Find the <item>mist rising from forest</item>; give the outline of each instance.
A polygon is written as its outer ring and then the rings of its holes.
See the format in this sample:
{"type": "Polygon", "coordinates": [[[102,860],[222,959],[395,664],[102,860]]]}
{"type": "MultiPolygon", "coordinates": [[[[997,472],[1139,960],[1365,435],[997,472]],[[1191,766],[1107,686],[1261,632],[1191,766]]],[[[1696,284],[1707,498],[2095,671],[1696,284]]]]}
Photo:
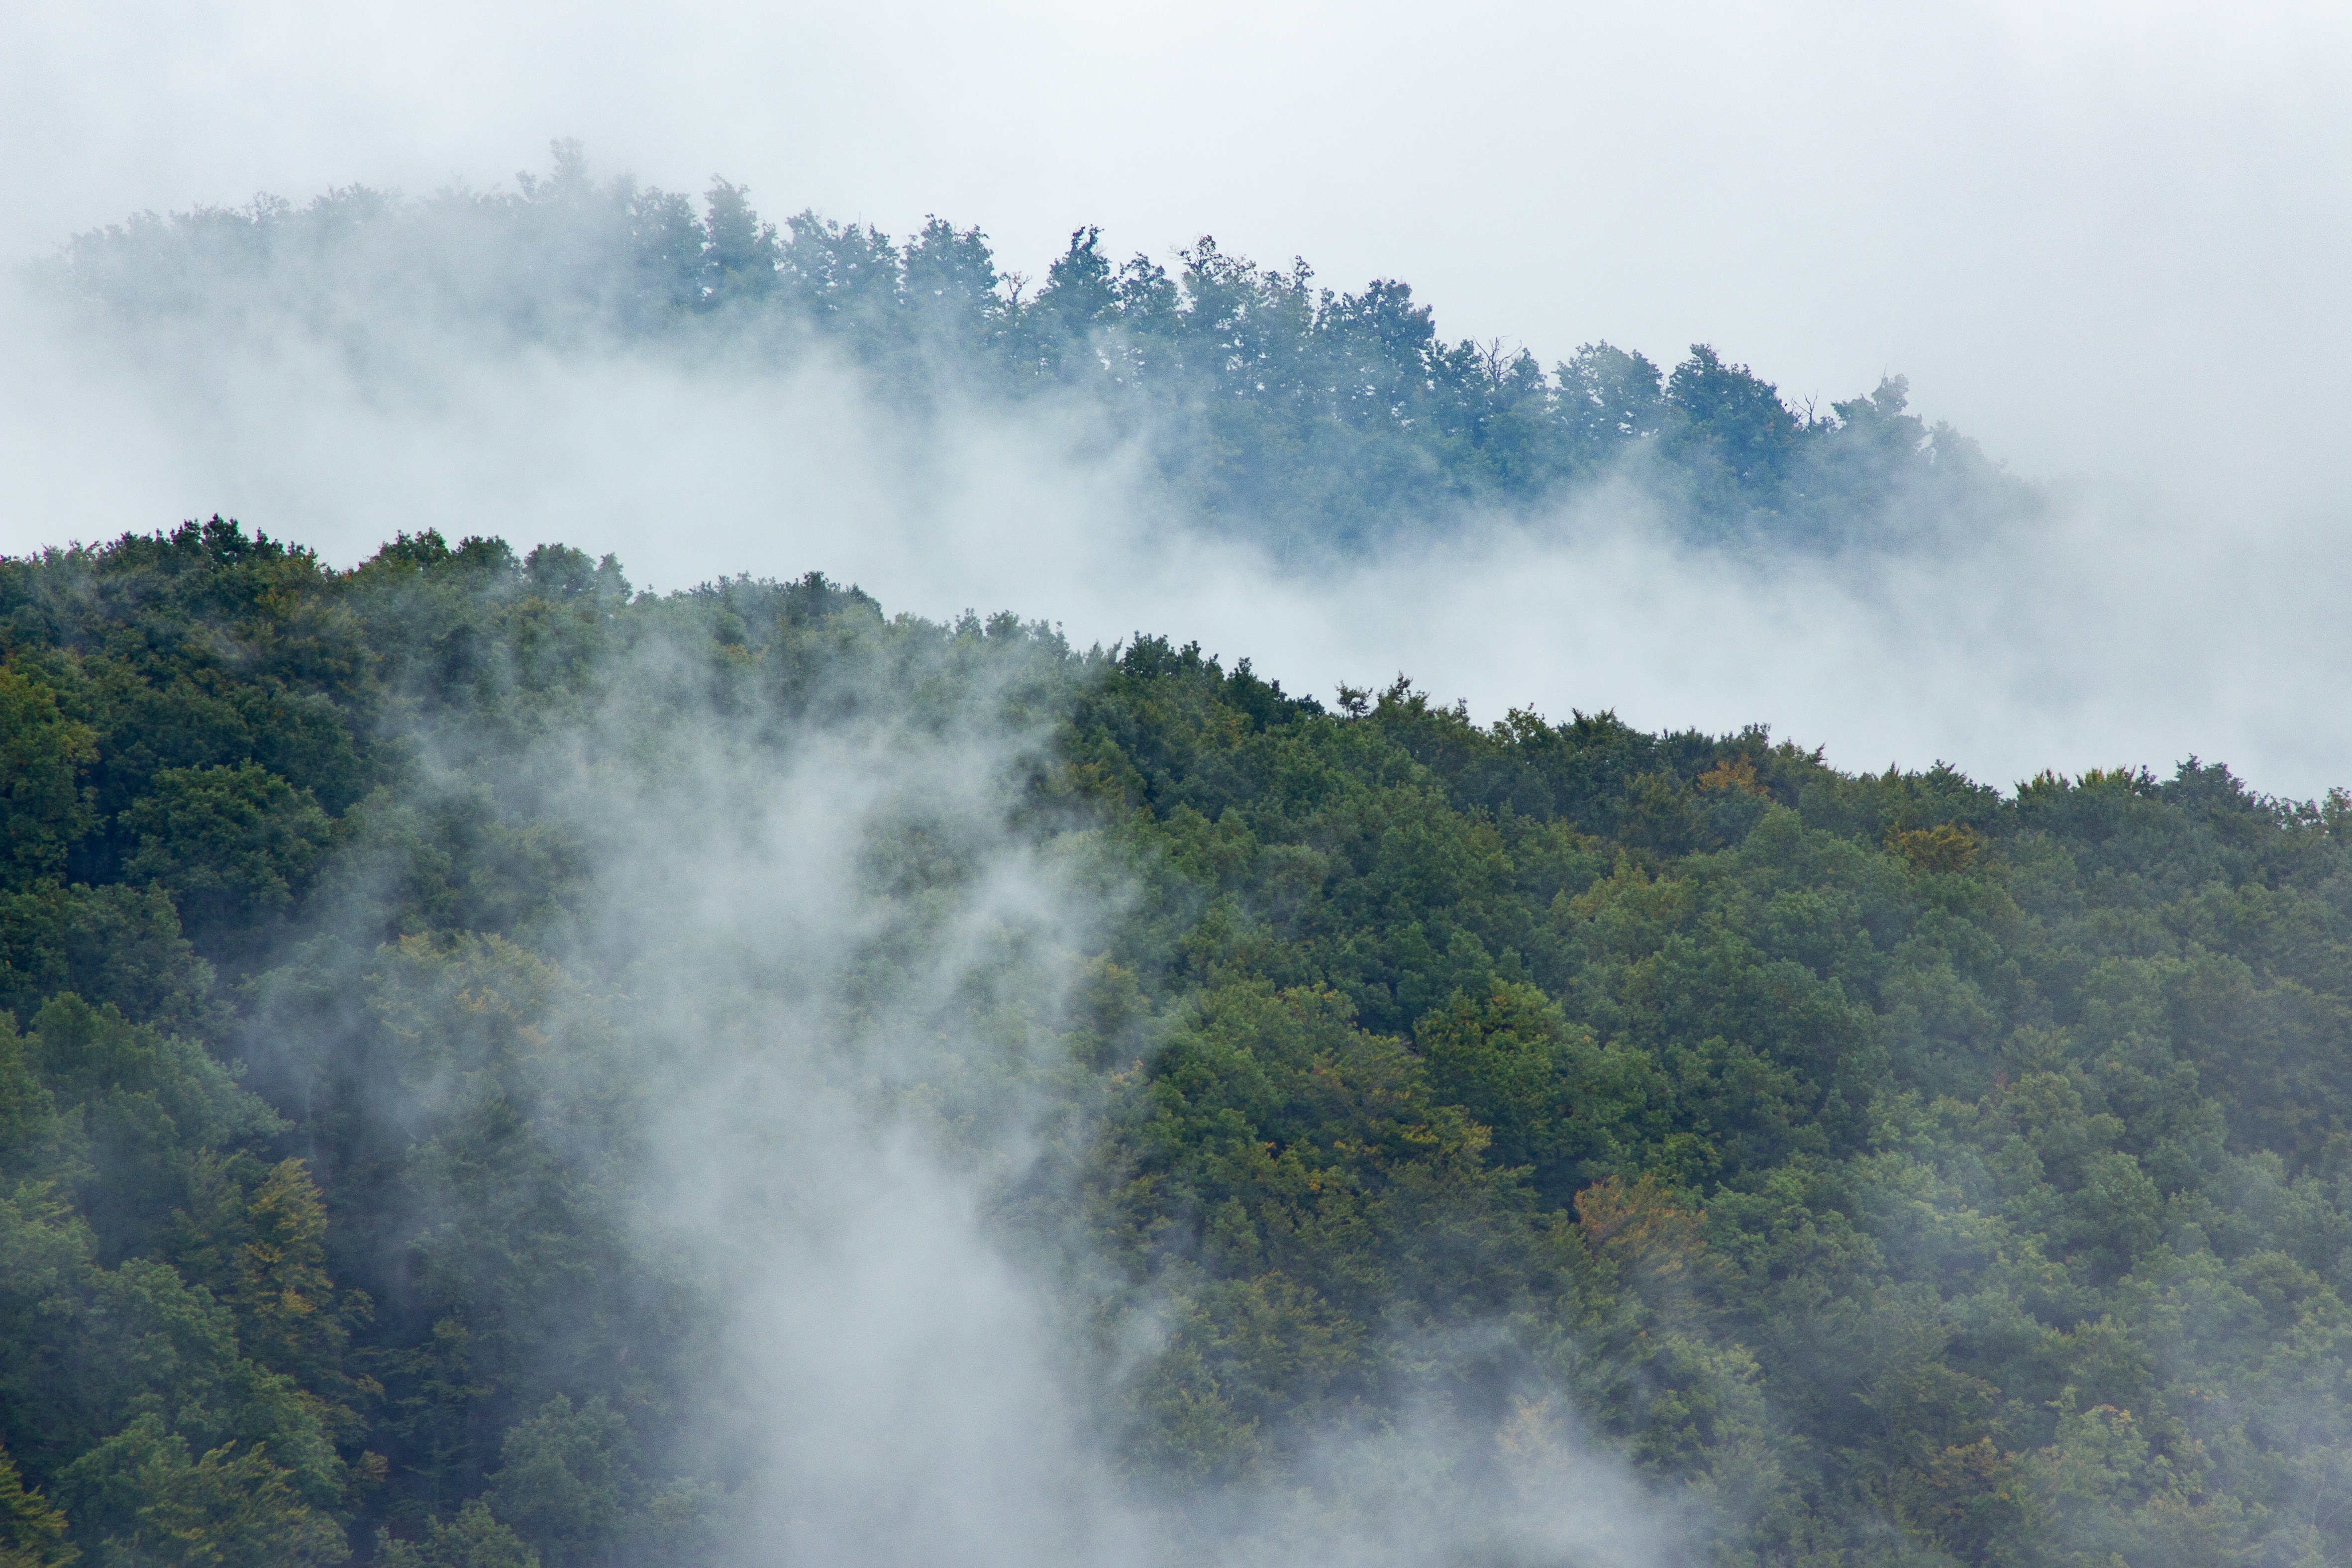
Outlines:
{"type": "Polygon", "coordinates": [[[734,742],[721,715],[618,704],[597,721],[637,737],[641,765],[595,766],[569,732],[528,764],[559,820],[593,847],[596,893],[566,963],[626,995],[604,1023],[614,1078],[652,1112],[627,1133],[643,1140],[631,1234],[645,1258],[677,1260],[700,1288],[707,1335],[669,1450],[694,1473],[722,1476],[740,1504],[716,1548],[726,1561],[888,1562],[947,1555],[981,1563],[1124,1560],[1138,1543],[1087,1440],[1093,1392],[1027,1258],[985,1212],[1034,1164],[1040,1127],[1056,1096],[1053,1047],[1078,962],[1106,912],[1079,867],[1046,865],[1006,830],[1007,782],[1024,750],[984,690],[934,722],[810,723],[772,750],[734,742]]]}
{"type": "MultiPolygon", "coordinates": [[[[446,1110],[495,1069],[465,1015],[521,1026],[534,1134],[602,1183],[580,1205],[612,1226],[629,1259],[627,1283],[583,1278],[577,1298],[531,1305],[565,1340],[596,1312],[630,1329],[591,1351],[645,1367],[670,1422],[644,1434],[643,1467],[701,1479],[656,1489],[648,1514],[692,1521],[658,1561],[1159,1564],[1559,1563],[1633,1568],[1677,1560],[1683,1520],[1648,1497],[1622,1458],[1586,1447],[1566,1394],[1524,1362],[1503,1310],[1420,1337],[1409,1351],[1433,1392],[1404,1413],[1332,1422],[1281,1478],[1193,1475],[1134,1458],[1152,1378],[1167,1379],[1180,1301],[1094,1250],[1082,1163],[1109,1104],[1172,1020],[1139,1014],[1114,1041],[1135,1062],[1074,1059],[1080,1012],[1099,1034],[1104,959],[1146,899],[1129,861],[1078,813],[1059,825],[1024,793],[1050,763],[1050,730],[1019,717],[1062,672],[1051,634],[996,623],[987,634],[1009,657],[918,646],[877,668],[847,658],[782,710],[704,701],[696,647],[653,637],[601,682],[604,697],[497,763],[499,801],[585,868],[582,895],[541,930],[538,957],[478,949],[448,1009],[405,1021],[436,1041],[437,1074],[359,1105],[394,1138],[423,1102],[446,1110]],[[625,1286],[659,1279],[668,1299],[628,1299],[625,1286]]],[[[268,999],[247,1047],[261,1082],[291,1100],[348,1068],[356,1039],[268,999]]],[[[336,890],[349,931],[339,986],[366,994],[395,959],[370,943],[399,863],[365,858],[336,890]]],[[[498,746],[467,725],[425,734],[417,805],[464,805],[498,746]]],[[[475,1217],[427,1182],[426,1228],[465,1232],[475,1217]]],[[[558,1384],[577,1374],[553,1351],[530,1374],[558,1384]]]]}

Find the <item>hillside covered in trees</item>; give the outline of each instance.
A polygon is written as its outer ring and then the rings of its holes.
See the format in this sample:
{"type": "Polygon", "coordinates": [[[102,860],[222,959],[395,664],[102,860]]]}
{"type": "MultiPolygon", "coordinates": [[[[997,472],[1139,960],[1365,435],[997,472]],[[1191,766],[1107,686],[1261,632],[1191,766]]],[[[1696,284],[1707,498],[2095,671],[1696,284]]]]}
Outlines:
{"type": "MultiPolygon", "coordinates": [[[[1642,734],[1604,713],[1473,721],[1403,682],[1318,703],[1157,636],[1085,651],[1010,615],[932,625],[816,577],[652,595],[566,547],[404,534],[348,573],[221,520],[0,565],[0,1563],[462,1568],[886,1559],[2015,1565],[2319,1564],[2352,1554],[2352,802],[2277,802],[2201,761],[1992,787],[1948,770],[1853,776],[1766,732],[1642,734]],[[901,1410],[811,1322],[985,1338],[901,1410]],[[1062,1512],[1126,1521],[1064,1551],[1008,1503],[959,1538],[937,1524],[994,1456],[1062,1512]],[[1002,1362],[1068,1415],[1069,1452],[958,1408],[1002,1362]],[[861,1265],[899,1234],[981,1238],[948,1288],[861,1265]],[[902,1474],[840,1477],[871,1418],[902,1474]],[[990,1316],[991,1258],[1039,1304],[990,1316]],[[838,1280],[863,1292],[834,1321],[805,1303],[838,1280]]],[[[664,311],[736,288],[810,289],[719,208],[747,261],[635,274],[664,311]]],[[[1084,242],[1032,303],[944,318],[1037,332],[1087,287],[1084,242]]],[[[499,212],[654,210],[563,186],[499,212]]],[[[1112,268],[1088,322],[1166,282],[1112,268]]],[[[900,254],[901,278],[967,253],[945,229],[900,254]]]]}
{"type": "Polygon", "coordinates": [[[381,377],[446,342],[660,353],[757,369],[824,362],[849,367],[882,404],[919,421],[962,406],[1019,408],[1068,422],[1081,445],[1139,443],[1173,514],[1265,542],[1286,557],[1309,560],[1454,528],[1475,514],[1522,515],[1602,479],[1625,484],[1687,537],[1712,543],[1822,551],[1984,532],[2033,510],[2034,495],[1953,429],[1911,414],[1902,376],[1823,407],[1790,405],[1773,384],[1702,343],[1669,366],[1602,342],[1546,366],[1525,346],[1446,340],[1408,283],[1377,279],[1352,294],[1318,285],[1306,263],[1265,268],[1201,238],[1167,261],[1108,254],[1097,229],[1081,226],[1040,279],[1003,271],[982,231],[935,218],[904,239],[804,211],[779,224],[761,218],[742,188],[718,179],[704,198],[592,178],[576,143],[557,143],[553,174],[496,195],[451,190],[417,202],[352,185],[298,205],[278,199],[133,220],[77,237],[44,268],[56,293],[139,333],[201,320],[210,331],[294,330],[381,377]]]}

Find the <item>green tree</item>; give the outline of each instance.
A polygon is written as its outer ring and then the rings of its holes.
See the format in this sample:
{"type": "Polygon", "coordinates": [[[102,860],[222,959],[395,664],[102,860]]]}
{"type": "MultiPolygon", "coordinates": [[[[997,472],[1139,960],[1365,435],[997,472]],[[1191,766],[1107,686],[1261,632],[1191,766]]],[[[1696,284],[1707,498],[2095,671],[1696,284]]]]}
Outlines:
{"type": "Polygon", "coordinates": [[[1414,1029],[1414,1047],[1427,1064],[1433,1099],[1458,1105],[1490,1131],[1489,1158],[1499,1166],[1529,1168],[1538,1189],[1559,1205],[1573,1191],[1636,1162],[1648,1110],[1670,1093],[1664,1078],[1639,1053],[1601,1049],[1587,1026],[1570,1024],[1558,1003],[1530,984],[1496,980],[1483,998],[1456,993],[1446,1006],[1423,1017],[1414,1029]]]}
{"type": "Polygon", "coordinates": [[[24,1485],[20,1473],[5,1449],[0,1447],[0,1568],[67,1568],[80,1556],[79,1548],[67,1540],[67,1519],[63,1512],[24,1485]]]}
{"type": "Polygon", "coordinates": [[[422,1541],[396,1540],[383,1532],[378,1535],[375,1561],[384,1568],[539,1568],[541,1556],[495,1517],[486,1502],[478,1498],[466,1503],[452,1521],[434,1520],[422,1541]]]}
{"type": "Polygon", "coordinates": [[[82,1455],[62,1472],[59,1485],[84,1535],[95,1543],[100,1562],[161,1568],[307,1568],[341,1563],[351,1554],[341,1531],[332,1521],[302,1503],[287,1472],[270,1462],[262,1447],[225,1444],[192,1459],[185,1438],[168,1431],[162,1417],[149,1413],[82,1455]]]}
{"type": "Polygon", "coordinates": [[[502,1467],[491,1476],[485,1500],[548,1563],[562,1568],[603,1561],[616,1544],[626,1512],[626,1490],[631,1479],[625,1453],[626,1424],[601,1395],[576,1408],[567,1395],[558,1394],[532,1415],[510,1427],[501,1446],[502,1467]]]}
{"type": "Polygon", "coordinates": [[[282,913],[304,887],[332,835],[329,820],[310,795],[251,762],[231,766],[164,770],[153,775],[147,793],[124,814],[124,826],[138,836],[138,848],[124,868],[129,879],[157,884],[173,893],[184,912],[205,921],[245,924],[282,913]]]}
{"type": "Polygon", "coordinates": [[[0,889],[22,888],[38,880],[63,877],[68,853],[96,824],[93,792],[80,784],[80,773],[97,756],[94,731],[60,713],[54,692],[29,675],[7,665],[0,665],[0,837],[5,839],[5,861],[0,861],[0,889]]]}

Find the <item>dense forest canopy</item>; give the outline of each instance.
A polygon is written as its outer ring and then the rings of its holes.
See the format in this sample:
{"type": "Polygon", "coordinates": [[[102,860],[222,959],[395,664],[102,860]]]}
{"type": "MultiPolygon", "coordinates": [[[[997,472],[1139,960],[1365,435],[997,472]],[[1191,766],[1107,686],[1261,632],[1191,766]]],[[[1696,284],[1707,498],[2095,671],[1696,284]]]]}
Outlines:
{"type": "MultiPolygon", "coordinates": [[[[572,549],[405,533],[350,572],[222,520],[0,563],[0,1563],[461,1566],[910,1559],[2305,1565],[2352,1554],[2352,799],[2270,800],[2206,762],[1989,786],[1948,770],[1852,775],[1767,732],[1646,734],[1601,713],[1475,722],[1403,681],[1318,702],[1157,636],[1082,651],[1010,615],[929,624],[824,580],[725,582],[657,598],[572,549]],[[952,1346],[917,1410],[833,1387],[822,1324],[908,1321],[952,1346]],[[1006,1411],[1052,1387],[1068,1445],[970,1418],[960,1391],[995,1381],[1006,1411]],[[860,1267],[903,1231],[925,1256],[971,1247],[950,1289],[860,1267]],[[868,1280],[835,1320],[806,1300],[868,1280]]],[[[739,235],[763,289],[803,285],[747,216],[739,235]]],[[[526,191],[515,223],[555,201],[640,211],[608,193],[526,191]]],[[[1063,273],[1030,304],[949,319],[1018,323],[1079,285],[1063,273]]]]}
{"type": "Polygon", "coordinates": [[[1318,286],[1306,263],[1264,268],[1201,238],[1166,262],[1110,255],[1088,226],[1034,280],[1002,270],[983,234],[935,217],[905,239],[803,212],[778,224],[761,218],[742,188],[718,179],[704,198],[592,179],[577,144],[559,142],[551,178],[520,177],[513,193],[446,192],[415,202],[354,185],[299,206],[278,199],[136,219],[76,238],[45,269],[56,289],[140,330],[190,318],[294,324],[381,368],[431,335],[575,347],[625,342],[782,366],[821,355],[853,367],[887,404],[919,418],[966,399],[1060,413],[1097,439],[1139,441],[1178,512],[1309,558],[1372,547],[1402,531],[1444,530],[1479,513],[1524,513],[1602,478],[1622,482],[1692,538],[1822,551],[1987,531],[2033,509],[2034,496],[1955,430],[1911,414],[1901,375],[1824,408],[1790,405],[1773,384],[1702,343],[1669,367],[1603,342],[1546,367],[1528,348],[1446,339],[1407,283],[1376,279],[1352,294],[1318,286]]]}

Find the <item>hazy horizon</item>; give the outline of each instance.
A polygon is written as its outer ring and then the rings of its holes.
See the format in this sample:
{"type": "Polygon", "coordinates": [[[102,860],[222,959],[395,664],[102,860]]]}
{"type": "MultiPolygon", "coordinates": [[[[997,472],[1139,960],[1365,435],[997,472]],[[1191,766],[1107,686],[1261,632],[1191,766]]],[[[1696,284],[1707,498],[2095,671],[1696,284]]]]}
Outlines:
{"type": "Polygon", "coordinates": [[[2331,264],[2352,232],[2352,201],[2326,180],[2348,136],[2328,102],[2352,78],[2352,26],[2315,5],[2232,12],[1977,5],[1931,17],[1815,4],[1761,17],[1716,5],[1645,20],[1600,9],[1378,12],[1335,30],[1307,6],[1210,10],[1176,27],[1058,11],[738,15],[698,30],[622,6],[562,23],[534,7],[325,16],[223,4],[195,11],[9,12],[5,245],[26,256],[132,213],[346,186],[495,188],[545,166],[549,136],[581,135],[595,170],[696,192],[724,173],[772,217],[806,206],[905,232],[932,211],[987,231],[1003,267],[1035,281],[1075,225],[1103,223],[1108,249],[1166,257],[1202,232],[1269,264],[1303,255],[1334,288],[1397,276],[1435,308],[1439,332],[1524,343],[1548,363],[1602,337],[1670,362],[1698,340],[1819,406],[1904,373],[1916,405],[2064,499],[2058,525],[1958,556],[1834,572],[1692,558],[1590,499],[1558,526],[1515,537],[1475,527],[1422,555],[1273,588],[1246,546],[1133,546],[1151,519],[1118,460],[1072,462],[1062,432],[981,417],[943,449],[886,458],[853,388],[686,383],[625,361],[478,363],[463,352],[400,389],[301,351],[104,363],[19,311],[5,327],[22,364],[0,440],[15,479],[0,546],[13,552],[222,511],[347,563],[411,522],[615,552],[642,584],[823,570],[920,615],[1009,608],[1091,640],[1163,632],[1317,691],[1402,674],[1489,719],[1509,705],[1617,710],[1647,728],[1763,723],[1855,768],[1950,761],[2002,786],[2039,771],[2222,758],[2266,791],[2305,797],[2352,779],[2352,741],[2310,721],[2308,689],[2339,679],[2352,652],[2331,629],[2352,563],[2330,377],[2352,328],[2331,264]],[[1489,585],[1516,605],[1507,626],[1483,611],[1489,585]]]}

